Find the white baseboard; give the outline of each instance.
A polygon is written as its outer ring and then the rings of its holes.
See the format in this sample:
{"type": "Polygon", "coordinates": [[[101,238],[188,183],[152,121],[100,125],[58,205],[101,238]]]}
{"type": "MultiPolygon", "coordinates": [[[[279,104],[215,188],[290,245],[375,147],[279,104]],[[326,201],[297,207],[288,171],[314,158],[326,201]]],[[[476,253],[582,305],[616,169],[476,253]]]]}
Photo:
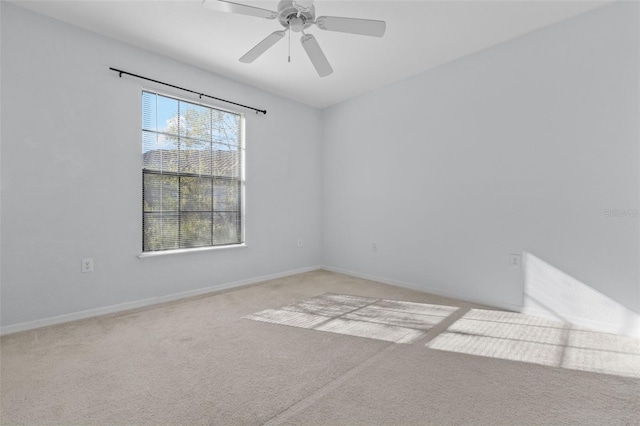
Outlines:
{"type": "Polygon", "coordinates": [[[5,335],[68,322],[136,309],[206,294],[213,293],[246,286],[284,277],[317,270],[323,268],[320,266],[312,266],[283,272],[255,277],[247,279],[188,291],[157,297],[128,302],[66,314],[0,327],[0,335],[5,335]]]}
{"type": "MultiPolygon", "coordinates": [[[[470,298],[466,295],[418,285],[401,281],[357,272],[324,265],[319,265],[251,278],[159,297],[145,299],[97,308],[56,316],[0,327],[0,336],[68,322],[141,308],[202,295],[234,289],[284,277],[321,269],[395,286],[461,300],[536,316],[549,317],[546,313],[529,307],[523,310],[523,306],[488,299],[470,298]]],[[[633,327],[622,330],[618,325],[592,321],[588,319],[573,317],[569,319],[571,323],[578,326],[610,333],[623,334],[633,337],[640,338],[640,320],[637,320],[633,327]]]]}
{"type": "Polygon", "coordinates": [[[382,283],[395,286],[432,294],[440,296],[453,298],[468,302],[475,303],[516,312],[520,312],[522,306],[494,300],[469,297],[467,294],[461,294],[456,292],[446,291],[439,289],[427,287],[392,279],[366,274],[334,267],[323,265],[321,269],[352,276],[382,283]]]}

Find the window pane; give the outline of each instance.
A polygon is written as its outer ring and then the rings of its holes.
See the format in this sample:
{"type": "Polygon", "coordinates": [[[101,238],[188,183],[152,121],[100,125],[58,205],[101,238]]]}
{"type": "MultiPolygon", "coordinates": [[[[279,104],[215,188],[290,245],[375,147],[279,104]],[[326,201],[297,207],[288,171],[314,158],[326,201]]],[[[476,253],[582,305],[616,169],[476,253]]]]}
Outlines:
{"type": "Polygon", "coordinates": [[[181,122],[180,135],[190,138],[205,141],[211,141],[211,122],[212,116],[211,109],[203,106],[185,102],[180,102],[180,109],[183,119],[181,122]]]}
{"type": "Polygon", "coordinates": [[[162,151],[158,149],[157,134],[153,132],[143,131],[142,135],[143,168],[149,170],[155,170],[159,171],[162,170],[162,151]]]}
{"type": "Polygon", "coordinates": [[[180,178],[180,211],[206,211],[211,212],[212,208],[212,178],[184,177],[184,176],[180,178]]]}
{"type": "Polygon", "coordinates": [[[158,213],[144,213],[143,218],[143,251],[154,251],[172,249],[178,249],[178,236],[179,224],[177,215],[170,215],[158,213]]]}
{"type": "Polygon", "coordinates": [[[179,172],[179,153],[178,149],[179,145],[179,140],[177,137],[160,134],[158,136],[158,146],[162,154],[161,161],[162,159],[162,171],[175,172],[179,172]]]}
{"type": "Polygon", "coordinates": [[[240,116],[222,111],[215,111],[213,114],[212,140],[216,143],[228,146],[236,146],[240,145],[240,116]]]}
{"type": "Polygon", "coordinates": [[[208,212],[209,213],[181,213],[180,218],[180,248],[190,248],[208,246],[212,246],[212,213],[208,212]]]}
{"type": "Polygon", "coordinates": [[[157,101],[157,123],[158,131],[178,136],[181,119],[179,108],[179,100],[162,96],[158,96],[157,101]]]}
{"type": "Polygon", "coordinates": [[[144,212],[175,211],[178,209],[178,177],[145,173],[143,183],[143,194],[144,212]]]}
{"type": "Polygon", "coordinates": [[[142,135],[143,163],[143,168],[147,170],[162,171],[177,172],[179,163],[178,160],[178,153],[176,149],[178,140],[179,139],[143,130],[142,135]]]}
{"type": "Polygon", "coordinates": [[[142,129],[154,131],[157,131],[156,110],[156,101],[157,95],[153,93],[147,92],[142,92],[142,129]]]}
{"type": "Polygon", "coordinates": [[[239,211],[241,198],[240,199],[239,186],[239,182],[234,180],[215,180],[213,193],[214,199],[214,210],[219,211],[239,211]]]}
{"type": "Polygon", "coordinates": [[[212,171],[212,166],[211,143],[203,141],[182,138],[180,141],[180,172],[187,173],[191,173],[201,175],[211,175],[212,171]]]}
{"type": "Polygon", "coordinates": [[[216,245],[237,243],[241,242],[241,232],[239,216],[237,213],[224,213],[216,212],[214,215],[214,225],[213,236],[216,245]]]}
{"type": "Polygon", "coordinates": [[[240,177],[241,172],[239,166],[240,156],[239,147],[218,144],[214,144],[213,149],[213,173],[216,176],[231,177],[235,178],[240,177]]]}

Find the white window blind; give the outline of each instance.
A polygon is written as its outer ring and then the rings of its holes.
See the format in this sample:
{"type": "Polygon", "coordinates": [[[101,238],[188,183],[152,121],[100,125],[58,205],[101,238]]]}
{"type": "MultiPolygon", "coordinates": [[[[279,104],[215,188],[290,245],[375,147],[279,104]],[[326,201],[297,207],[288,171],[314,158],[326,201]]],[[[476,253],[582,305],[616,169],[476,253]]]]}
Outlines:
{"type": "Polygon", "coordinates": [[[244,176],[243,115],[230,112],[145,90],[142,94],[142,114],[143,242],[143,252],[242,244],[244,240],[243,218],[244,176]]]}

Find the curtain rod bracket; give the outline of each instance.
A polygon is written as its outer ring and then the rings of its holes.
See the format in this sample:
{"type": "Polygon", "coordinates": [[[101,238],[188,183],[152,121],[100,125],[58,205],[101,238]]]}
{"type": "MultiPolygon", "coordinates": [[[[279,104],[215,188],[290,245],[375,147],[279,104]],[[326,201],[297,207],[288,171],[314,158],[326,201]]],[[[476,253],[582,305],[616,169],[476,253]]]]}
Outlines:
{"type": "Polygon", "coordinates": [[[123,74],[129,75],[138,78],[160,84],[195,94],[199,95],[200,100],[203,96],[209,98],[219,101],[235,105],[241,107],[253,110],[258,114],[259,113],[266,115],[267,111],[256,108],[227,100],[208,95],[188,89],[146,77],[110,67],[109,69],[119,73],[119,77],[121,78],[123,74]]]}

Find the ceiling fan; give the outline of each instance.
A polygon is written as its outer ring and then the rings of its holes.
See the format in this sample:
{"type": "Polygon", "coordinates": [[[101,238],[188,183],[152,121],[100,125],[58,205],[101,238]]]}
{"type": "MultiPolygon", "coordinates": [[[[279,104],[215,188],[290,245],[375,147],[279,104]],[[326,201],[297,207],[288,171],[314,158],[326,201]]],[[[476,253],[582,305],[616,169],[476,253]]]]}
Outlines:
{"type": "Polygon", "coordinates": [[[327,76],[334,72],[332,68],[314,36],[303,31],[313,25],[323,30],[379,37],[384,35],[386,28],[385,21],[328,16],[321,16],[316,18],[313,0],[282,0],[278,3],[277,12],[265,9],[224,0],[203,0],[203,7],[215,10],[252,16],[272,20],[276,18],[285,29],[273,32],[255,46],[239,59],[242,63],[250,63],[254,61],[285,36],[286,31],[301,32],[302,36],[300,40],[303,47],[321,78],[327,76]]]}

